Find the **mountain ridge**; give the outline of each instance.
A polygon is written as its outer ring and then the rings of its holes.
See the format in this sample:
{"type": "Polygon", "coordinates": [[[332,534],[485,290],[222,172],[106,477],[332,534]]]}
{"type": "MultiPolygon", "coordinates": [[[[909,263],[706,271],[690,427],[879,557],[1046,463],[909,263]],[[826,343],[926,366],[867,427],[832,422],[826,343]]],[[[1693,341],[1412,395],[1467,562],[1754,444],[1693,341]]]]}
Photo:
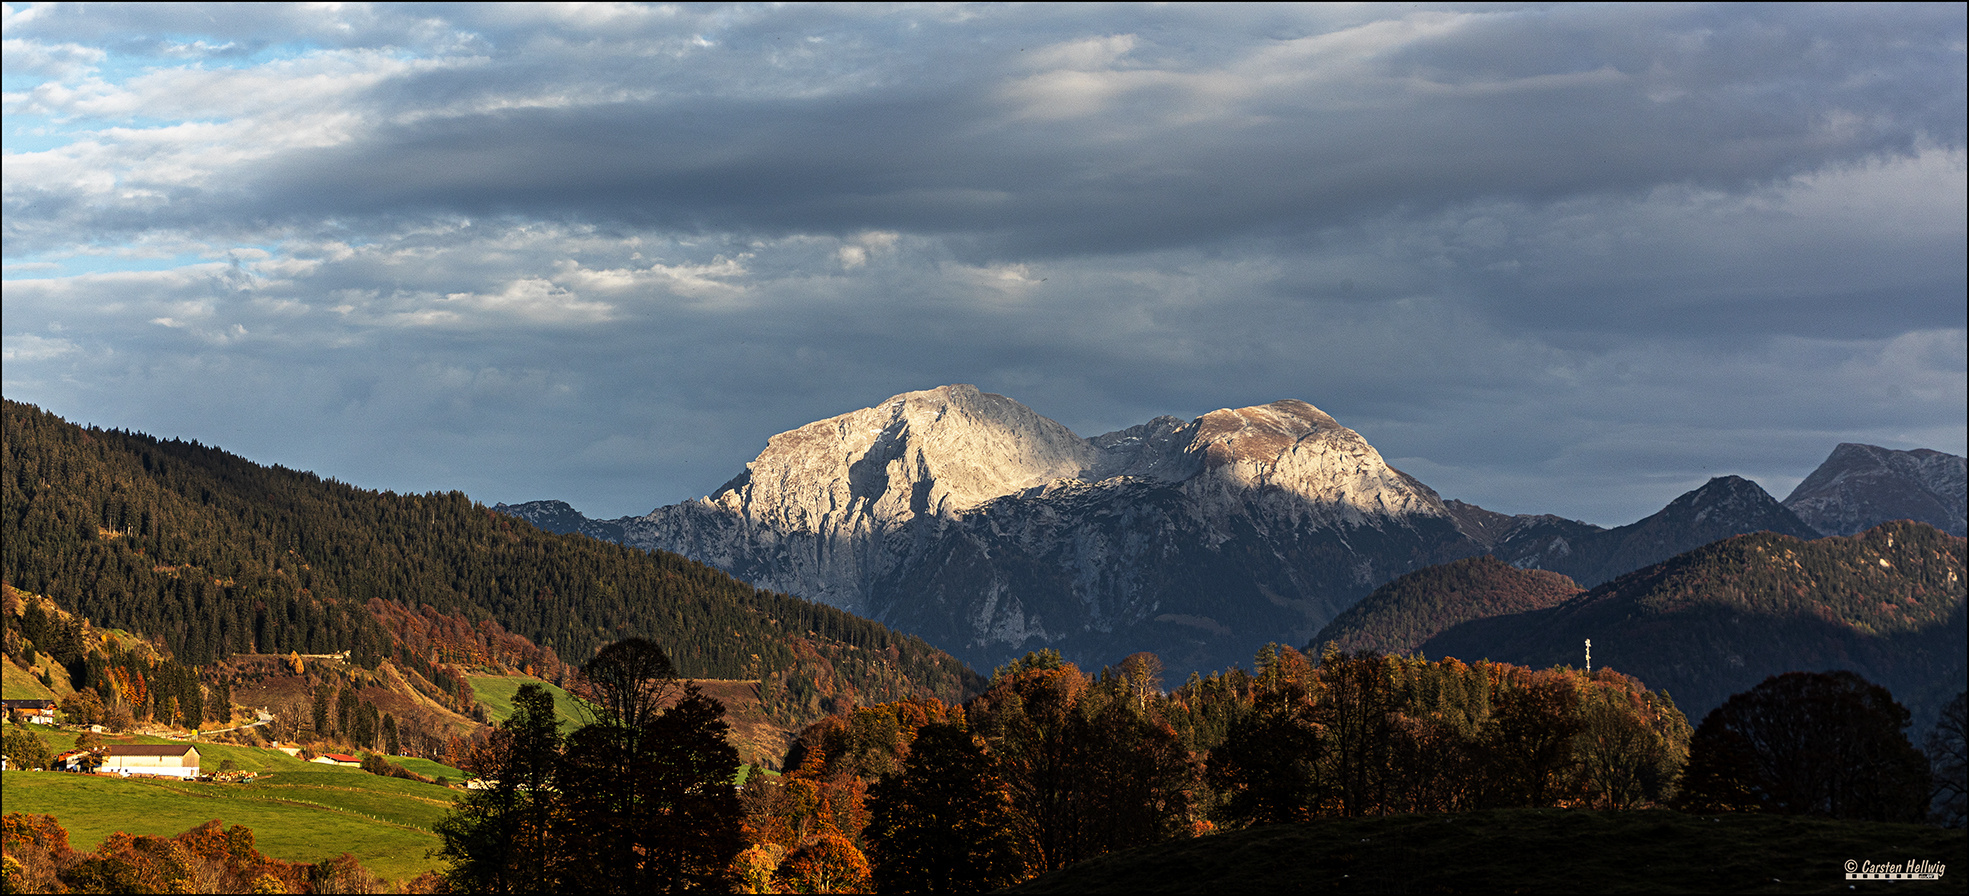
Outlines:
{"type": "Polygon", "coordinates": [[[1504,515],[1441,495],[1385,461],[1365,439],[1310,403],[1294,400],[1212,411],[1187,421],[1169,415],[1087,439],[1007,397],[955,384],[909,393],[775,435],[746,469],[710,496],[612,520],[587,520],[557,501],[495,508],[559,530],[690,556],[764,587],[810,597],[922,635],[985,669],[1044,647],[1095,667],[1142,649],[1157,650],[1175,671],[1209,671],[1246,660],[1254,643],[1302,643],[1378,585],[1428,566],[1488,552],[1521,568],[1552,570],[1589,587],[1721,538],[1764,529],[1807,539],[1820,534],[1752,481],[1718,476],[1636,523],[1610,529],[1546,514],[1504,515]]]}
{"type": "MultiPolygon", "coordinates": [[[[1212,411],[1187,422],[1167,416],[1087,439],[1008,398],[957,385],[909,393],[773,436],[744,472],[711,496],[616,520],[622,543],[690,555],[763,587],[797,593],[920,632],[986,668],[1039,648],[1057,648],[1096,665],[1143,648],[1165,650],[1180,668],[1217,668],[1246,658],[1249,646],[1289,632],[1303,638],[1377,583],[1402,572],[1473,552],[1435,491],[1388,465],[1367,441],[1309,403],[1293,400],[1212,411]],[[1148,634],[1131,650],[1128,632],[1148,634]]],[[[528,503],[505,511],[543,520],[560,508],[528,503]]],[[[607,538],[605,525],[580,529],[607,538]]]]}

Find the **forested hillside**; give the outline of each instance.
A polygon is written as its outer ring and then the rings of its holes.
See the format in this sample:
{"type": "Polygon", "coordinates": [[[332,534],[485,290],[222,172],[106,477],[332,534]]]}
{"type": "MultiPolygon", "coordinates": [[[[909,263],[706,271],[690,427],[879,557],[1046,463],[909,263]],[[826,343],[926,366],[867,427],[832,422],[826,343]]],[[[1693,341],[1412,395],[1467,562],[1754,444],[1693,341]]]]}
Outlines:
{"type": "Polygon", "coordinates": [[[1556,607],[1464,622],[1427,641],[1419,650],[1427,656],[1494,660],[1540,667],[1583,662],[1583,641],[1592,638],[1594,666],[1620,670],[1668,692],[1695,718],[1770,675],[1791,671],[1851,670],[1887,687],[1914,712],[1917,731],[1931,724],[1942,704],[1963,688],[1969,634],[1965,627],[1965,540],[1921,523],[1896,521],[1854,536],[1806,540],[1765,532],[1729,538],[1620,577],[1556,607]]]}
{"type": "Polygon", "coordinates": [[[300,471],[261,466],[207,445],[120,431],[78,427],[29,405],[7,400],[4,410],[4,579],[107,626],[158,638],[183,664],[200,666],[236,653],[331,653],[349,650],[354,663],[371,668],[387,657],[424,665],[386,621],[408,619],[424,606],[479,622],[490,620],[575,664],[604,644],[634,634],[663,644],[686,677],[762,679],[789,719],[825,711],[851,697],[867,703],[927,695],[955,701],[979,684],[975,673],[921,641],[829,607],[754,588],[702,564],[571,535],[552,535],[474,503],[462,493],[406,495],[369,491],[300,471]],[[371,600],[395,606],[399,611],[372,610],[371,600]]]}
{"type": "Polygon", "coordinates": [[[1384,585],[1326,625],[1307,647],[1313,653],[1331,641],[1339,650],[1410,654],[1433,636],[1465,621],[1548,608],[1575,597],[1584,592],[1571,578],[1548,570],[1516,568],[1489,555],[1452,561],[1408,574],[1384,585]]]}

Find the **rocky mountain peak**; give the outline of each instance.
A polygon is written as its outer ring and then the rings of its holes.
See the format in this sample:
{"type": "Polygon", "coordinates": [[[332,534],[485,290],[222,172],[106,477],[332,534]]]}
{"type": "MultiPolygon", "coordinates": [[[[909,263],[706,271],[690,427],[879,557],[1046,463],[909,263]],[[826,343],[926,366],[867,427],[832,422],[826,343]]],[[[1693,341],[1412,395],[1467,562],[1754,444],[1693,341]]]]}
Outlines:
{"type": "Polygon", "coordinates": [[[1677,497],[1661,513],[1673,517],[1690,517],[1689,522],[1702,522],[1712,515],[1753,509],[1763,511],[1777,502],[1757,484],[1740,476],[1728,475],[1710,478],[1703,486],[1677,497]]]}
{"type": "Polygon", "coordinates": [[[1928,449],[1898,450],[1863,444],[1843,443],[1784,500],[1784,505],[1821,532],[1840,535],[1853,534],[1888,520],[1909,519],[1927,523],[1957,536],[1969,529],[1969,478],[1965,478],[1965,458],[1928,449]]]}
{"type": "Polygon", "coordinates": [[[815,422],[775,436],[741,476],[709,499],[711,503],[790,531],[821,531],[834,521],[862,519],[877,523],[903,521],[920,515],[949,516],[1001,496],[1081,474],[1093,466],[1100,452],[1065,427],[1010,399],[964,384],[896,395],[877,405],[815,422]]]}
{"type": "Polygon", "coordinates": [[[1817,533],[1754,482],[1739,476],[1729,475],[1712,478],[1702,486],[1678,497],[1656,514],[1615,532],[1633,531],[1628,540],[1644,535],[1649,539],[1676,539],[1679,532],[1703,539],[1701,543],[1741,533],[1767,530],[1802,538],[1816,537],[1817,533]]]}
{"type": "Polygon", "coordinates": [[[1204,454],[1206,466],[1213,468],[1240,462],[1259,464],[1273,464],[1305,438],[1321,431],[1343,429],[1332,417],[1303,401],[1283,400],[1260,406],[1212,411],[1197,419],[1190,450],[1204,454]]]}
{"type": "Polygon", "coordinates": [[[1448,511],[1434,492],[1392,467],[1363,438],[1311,404],[1293,399],[1238,409],[1222,409],[1205,414],[1193,423],[1188,453],[1200,460],[1199,485],[1246,490],[1273,489],[1339,512],[1343,518],[1356,522],[1367,515],[1448,517],[1448,511]]]}
{"type": "Polygon", "coordinates": [[[741,475],[709,497],[619,521],[621,542],[674,551],[725,569],[760,587],[783,590],[922,631],[945,632],[988,666],[1037,645],[1120,644],[1123,631],[1141,631],[1187,656],[1212,655],[1236,625],[1257,625],[1277,607],[1289,607],[1298,635],[1309,635],[1347,603],[1377,583],[1435,558],[1459,557],[1475,547],[1456,532],[1435,492],[1389,466],[1361,437],[1303,400],[1215,411],[1190,421],[1166,416],[1087,440],[1013,400],[963,384],[913,392],[775,435],[741,475]],[[1230,568],[1266,570],[1234,600],[1213,584],[1230,568]]]}

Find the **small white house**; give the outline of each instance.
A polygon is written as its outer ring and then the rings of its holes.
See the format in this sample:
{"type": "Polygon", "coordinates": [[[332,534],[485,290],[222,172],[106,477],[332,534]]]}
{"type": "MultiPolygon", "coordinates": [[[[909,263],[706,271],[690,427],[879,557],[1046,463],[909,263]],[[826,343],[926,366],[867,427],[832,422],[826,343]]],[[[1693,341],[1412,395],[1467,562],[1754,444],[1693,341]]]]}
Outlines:
{"type": "Polygon", "coordinates": [[[191,779],[199,774],[200,756],[196,748],[190,745],[147,745],[113,745],[105,748],[104,761],[98,772],[106,774],[165,776],[191,779]]]}
{"type": "Polygon", "coordinates": [[[324,753],[311,760],[314,763],[344,766],[359,766],[362,761],[359,757],[347,754],[333,753],[324,753]]]}

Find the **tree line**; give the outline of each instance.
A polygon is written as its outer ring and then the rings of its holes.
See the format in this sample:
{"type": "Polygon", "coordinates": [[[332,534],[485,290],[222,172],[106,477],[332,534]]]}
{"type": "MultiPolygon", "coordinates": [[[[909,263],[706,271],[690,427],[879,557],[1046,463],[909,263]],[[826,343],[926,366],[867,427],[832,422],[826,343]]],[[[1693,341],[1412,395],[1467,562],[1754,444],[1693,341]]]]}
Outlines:
{"type": "Polygon", "coordinates": [[[998,888],[1118,850],[1244,827],[1336,817],[1530,807],[1776,812],[1906,822],[1931,820],[1963,824],[1963,696],[1920,752],[1906,738],[1907,712],[1884,690],[1848,672],[1776,676],[1710,713],[1694,731],[1669,698],[1618,672],[1521,667],[1330,650],[1316,659],[1273,644],[1260,653],[1253,672],[1235,669],[1164,691],[1158,658],[1140,653],[1093,676],[1045,651],[998,669],[985,692],[959,705],[924,697],[854,708],[806,727],[788,750],[781,777],[754,773],[737,789],[730,784],[735,755],[719,742],[721,706],[676,684],[659,648],[632,641],[606,649],[583,671],[599,706],[596,724],[563,736],[544,692],[523,688],[516,713],[469,763],[488,780],[442,828],[453,886],[476,893],[569,889],[782,892],[957,892],[998,888]]]}

